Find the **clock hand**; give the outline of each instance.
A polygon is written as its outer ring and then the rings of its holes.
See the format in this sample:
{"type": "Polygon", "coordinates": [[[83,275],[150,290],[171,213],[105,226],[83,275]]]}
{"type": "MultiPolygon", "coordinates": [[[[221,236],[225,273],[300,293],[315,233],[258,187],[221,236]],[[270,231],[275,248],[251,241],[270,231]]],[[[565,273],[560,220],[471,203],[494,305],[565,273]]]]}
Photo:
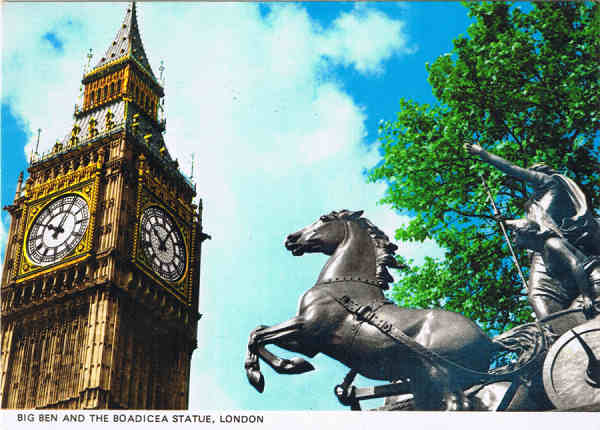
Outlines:
{"type": "Polygon", "coordinates": [[[166,242],[170,239],[170,233],[166,233],[168,234],[166,235],[164,240],[162,241],[163,249],[161,250],[165,251],[167,250],[166,245],[165,246],[166,242]]]}
{"type": "Polygon", "coordinates": [[[166,236],[164,240],[160,237],[156,228],[156,226],[152,225],[153,230],[159,241],[159,250],[162,251],[166,251],[166,249],[165,244],[168,237],[168,233],[166,236]]]}
{"type": "MultiPolygon", "coordinates": [[[[167,234],[166,234],[164,239],[161,244],[162,246],[162,250],[165,251],[167,250],[166,246],[166,242],[170,240],[171,232],[168,232],[167,230],[167,234]]],[[[172,242],[172,239],[171,240],[172,242]]]]}
{"type": "Polygon", "coordinates": [[[169,238],[169,235],[168,232],[163,241],[161,238],[161,243],[159,247],[160,250],[162,251],[166,251],[167,249],[165,245],[167,241],[169,238]]]}
{"type": "Polygon", "coordinates": [[[39,224],[49,229],[54,231],[55,233],[52,235],[55,240],[57,236],[60,233],[64,232],[64,229],[61,227],[56,227],[51,224],[39,224]]]}
{"type": "Polygon", "coordinates": [[[65,232],[64,231],[63,226],[66,220],[67,215],[68,215],[73,207],[74,204],[76,199],[72,198],[69,208],[68,208],[55,231],[54,235],[53,233],[53,238],[56,239],[59,233],[65,232]]]}
{"type": "Polygon", "coordinates": [[[59,233],[63,233],[64,231],[64,229],[60,225],[56,227],[49,225],[48,227],[55,231],[54,232],[53,236],[52,234],[53,239],[55,239],[57,238],[59,233]]]}

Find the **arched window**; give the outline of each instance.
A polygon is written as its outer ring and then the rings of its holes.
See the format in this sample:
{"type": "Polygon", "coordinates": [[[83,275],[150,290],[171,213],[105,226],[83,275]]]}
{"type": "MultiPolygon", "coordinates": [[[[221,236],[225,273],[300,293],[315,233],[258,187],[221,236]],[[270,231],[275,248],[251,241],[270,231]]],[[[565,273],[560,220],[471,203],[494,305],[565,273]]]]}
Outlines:
{"type": "Polygon", "coordinates": [[[122,90],[122,80],[118,80],[117,89],[117,90],[119,94],[122,90]]]}
{"type": "Polygon", "coordinates": [[[108,86],[104,86],[103,89],[103,99],[106,99],[107,98],[108,90],[108,86]]]}
{"type": "Polygon", "coordinates": [[[110,93],[112,97],[115,93],[115,84],[113,81],[110,85],[110,93]]]}
{"type": "Polygon", "coordinates": [[[88,101],[91,105],[94,101],[94,92],[93,89],[90,93],[90,95],[88,101]]]}
{"type": "Polygon", "coordinates": [[[99,88],[98,91],[96,93],[96,103],[99,102],[100,98],[100,94],[101,96],[100,92],[101,92],[99,88]]]}

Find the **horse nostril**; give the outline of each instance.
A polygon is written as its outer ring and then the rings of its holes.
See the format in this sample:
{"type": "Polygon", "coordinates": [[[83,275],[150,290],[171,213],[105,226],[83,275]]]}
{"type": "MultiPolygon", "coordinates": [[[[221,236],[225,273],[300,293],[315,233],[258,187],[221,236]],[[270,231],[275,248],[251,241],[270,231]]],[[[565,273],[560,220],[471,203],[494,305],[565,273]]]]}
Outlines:
{"type": "Polygon", "coordinates": [[[291,242],[297,240],[300,236],[301,234],[298,232],[290,234],[289,234],[286,239],[286,243],[289,242],[291,242]]]}

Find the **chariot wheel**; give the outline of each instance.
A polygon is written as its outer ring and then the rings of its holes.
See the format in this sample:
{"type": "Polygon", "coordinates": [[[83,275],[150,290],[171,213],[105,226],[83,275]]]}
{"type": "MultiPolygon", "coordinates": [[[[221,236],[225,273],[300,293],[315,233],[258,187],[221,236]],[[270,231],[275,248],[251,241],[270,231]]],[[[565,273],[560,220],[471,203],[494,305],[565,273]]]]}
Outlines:
{"type": "Polygon", "coordinates": [[[550,348],[544,362],[543,373],[543,381],[546,394],[557,409],[566,410],[584,407],[597,404],[600,411],[600,316],[564,333],[550,348]]]}

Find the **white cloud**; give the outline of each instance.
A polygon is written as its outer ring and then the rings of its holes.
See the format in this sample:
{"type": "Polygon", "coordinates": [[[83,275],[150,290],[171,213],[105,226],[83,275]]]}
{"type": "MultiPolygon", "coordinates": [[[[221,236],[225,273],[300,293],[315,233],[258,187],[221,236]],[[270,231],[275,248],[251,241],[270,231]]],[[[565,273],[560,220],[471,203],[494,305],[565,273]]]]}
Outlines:
{"type": "Polygon", "coordinates": [[[319,40],[322,53],[329,56],[334,61],[348,66],[353,65],[360,73],[381,73],[383,62],[395,54],[410,54],[415,52],[415,48],[410,46],[404,29],[405,25],[402,21],[392,19],[380,11],[363,7],[356,7],[352,12],[343,14],[334,21],[333,28],[325,32],[319,40]]]}
{"type": "MultiPolygon", "coordinates": [[[[167,92],[167,145],[187,172],[191,151],[197,154],[194,170],[200,193],[207,203],[206,222],[209,226],[212,215],[218,219],[215,235],[233,234],[224,230],[235,228],[240,210],[232,185],[236,178],[266,174],[276,178],[288,175],[310,174],[298,170],[316,163],[323,163],[361,144],[365,133],[365,112],[327,71],[331,58],[350,58],[359,71],[372,71],[393,53],[404,49],[406,36],[400,37],[401,25],[377,12],[357,10],[343,16],[346,21],[356,15],[356,19],[342,28],[337,24],[330,30],[324,30],[312,21],[304,9],[294,4],[274,5],[265,19],[261,18],[256,4],[227,5],[204,4],[197,7],[176,8],[171,5],[144,6],[139,8],[140,25],[147,52],[156,71],[161,58],[166,60],[167,92]],[[360,57],[357,50],[347,51],[352,31],[358,31],[363,26],[372,26],[375,21],[390,28],[388,40],[382,35],[371,45],[373,68],[367,68],[368,58],[360,57]],[[177,20],[177,31],[169,34],[169,44],[164,43],[164,30],[144,22],[160,22],[167,20],[177,20]],[[335,43],[324,52],[323,37],[330,41],[341,39],[346,42],[335,43]],[[218,201],[218,208],[209,205],[218,201]]],[[[348,172],[355,167],[347,165],[348,172]]]]}
{"type": "MultiPolygon", "coordinates": [[[[62,3],[38,5],[16,4],[3,4],[3,19],[2,23],[3,43],[2,55],[3,101],[9,100],[15,113],[22,116],[29,128],[31,139],[25,150],[27,159],[33,149],[37,135],[37,127],[42,129],[40,149],[46,150],[52,146],[56,139],[62,139],[70,128],[75,104],[77,99],[87,49],[92,46],[97,46],[99,37],[106,22],[116,23],[120,21],[123,10],[118,11],[109,4],[91,6],[81,5],[75,9],[72,5],[62,3]],[[44,36],[48,33],[53,33],[62,44],[63,50],[56,50],[44,36]]],[[[119,24],[113,24],[114,32],[119,24]]]]}
{"type": "MultiPolygon", "coordinates": [[[[229,141],[238,144],[241,137],[262,139],[262,144],[249,154],[271,153],[283,143],[272,135],[285,140],[301,129],[307,139],[306,144],[319,146],[325,137],[329,147],[326,153],[306,149],[300,153],[314,161],[356,141],[353,137],[341,143],[347,136],[331,139],[332,122],[338,130],[348,125],[354,133],[363,134],[353,124],[362,122],[360,110],[336,83],[326,76],[327,61],[353,66],[361,73],[380,72],[382,63],[393,55],[410,52],[402,23],[370,8],[360,7],[341,15],[330,28],[323,29],[313,22],[303,8],[295,4],[274,5],[264,21],[255,4],[229,5],[185,5],[138,5],[140,26],[148,54],[157,72],[160,59],[167,59],[167,104],[169,116],[168,140],[176,140],[171,149],[187,156],[192,142],[211,140],[226,148],[229,141]],[[165,40],[163,26],[145,25],[146,15],[149,23],[177,20],[177,29],[165,40]],[[334,109],[330,104],[341,100],[344,111],[334,109]],[[189,128],[191,114],[198,129],[189,128]],[[188,124],[181,136],[180,124],[188,124]]],[[[5,91],[2,98],[10,99],[16,111],[26,117],[31,131],[42,128],[41,149],[47,150],[70,129],[87,49],[92,46],[97,51],[93,63],[103,52],[122,18],[123,6],[97,4],[74,7],[66,4],[39,5],[34,9],[21,4],[5,5],[3,64],[5,91]],[[43,36],[49,32],[54,33],[64,46],[63,52],[56,51],[43,36]],[[23,21],[35,24],[22,26],[23,21]]],[[[37,133],[33,132],[26,152],[32,151],[37,133]]]]}
{"type": "MultiPolygon", "coordinates": [[[[215,392],[214,408],[240,407],[226,386],[235,379],[234,390],[250,390],[235,378],[242,373],[239,349],[247,340],[248,329],[262,322],[254,307],[270,306],[270,311],[286,313],[306,285],[299,285],[301,280],[315,280],[320,259],[294,260],[281,245],[285,235],[333,209],[365,209],[365,215],[393,238],[394,229],[407,219],[375,203],[382,197],[385,184],[367,184],[361,172],[378,161],[376,150],[367,151],[364,143],[367,112],[332,73],[332,64],[344,64],[362,74],[383,73],[386,59],[411,52],[403,24],[365,4],[341,15],[324,29],[298,4],[272,4],[266,17],[262,17],[257,3],[164,3],[138,3],[138,18],[146,52],[156,73],[162,58],[166,64],[167,147],[189,174],[190,153],[195,152],[194,178],[205,203],[204,226],[214,239],[204,244],[201,292],[201,312],[208,314],[199,323],[199,346],[192,381],[201,381],[202,390],[192,388],[192,395],[215,392]],[[222,373],[207,377],[206,367],[222,373]],[[280,280],[285,288],[277,289],[280,280]]],[[[4,4],[3,101],[8,101],[16,113],[27,120],[32,136],[26,151],[31,150],[38,126],[43,129],[40,147],[46,150],[69,130],[86,51],[92,46],[96,51],[95,62],[116,32],[125,10],[124,4],[54,5],[40,3],[32,5],[4,4]],[[41,36],[53,30],[64,43],[64,52],[55,52],[41,36]],[[73,30],[63,27],[71,19],[73,30]]],[[[406,256],[437,252],[431,244],[412,245],[399,249],[406,256]]],[[[210,404],[195,399],[193,406],[200,408],[210,404]]]]}

